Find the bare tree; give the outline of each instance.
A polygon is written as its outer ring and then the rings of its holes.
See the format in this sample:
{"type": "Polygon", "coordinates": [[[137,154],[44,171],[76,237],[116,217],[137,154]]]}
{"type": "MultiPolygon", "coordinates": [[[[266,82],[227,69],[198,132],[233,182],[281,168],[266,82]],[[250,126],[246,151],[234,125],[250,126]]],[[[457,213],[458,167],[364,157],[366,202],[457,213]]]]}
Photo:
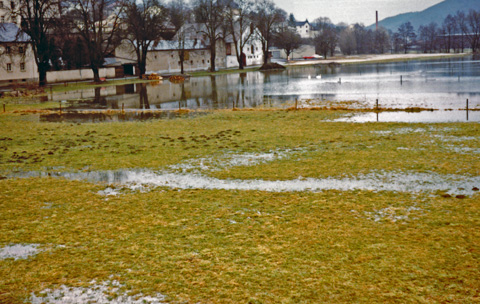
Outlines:
{"type": "Polygon", "coordinates": [[[355,36],[352,28],[348,27],[346,28],[340,32],[339,39],[339,45],[340,49],[344,55],[353,55],[357,47],[356,37],[355,36]]]}
{"type": "Polygon", "coordinates": [[[406,22],[406,23],[401,24],[397,32],[401,42],[402,50],[403,48],[405,55],[408,51],[408,50],[412,47],[415,42],[416,36],[414,29],[410,22],[406,22]]]}
{"type": "Polygon", "coordinates": [[[457,26],[456,20],[450,13],[444,20],[443,22],[441,31],[442,31],[443,44],[446,52],[449,53],[454,45],[453,44],[453,36],[456,32],[457,26]]]}
{"type": "Polygon", "coordinates": [[[326,59],[329,52],[333,57],[333,52],[336,46],[338,41],[338,37],[337,32],[333,25],[329,25],[325,24],[325,25],[320,27],[319,33],[314,37],[314,42],[316,50],[321,53],[326,59]]]}
{"type": "Polygon", "coordinates": [[[121,17],[125,7],[124,3],[113,0],[68,0],[70,5],[70,13],[69,15],[72,19],[79,34],[85,43],[91,68],[93,72],[95,82],[100,82],[99,69],[103,66],[105,57],[112,53],[121,40],[119,34],[121,30],[121,17]]]}
{"type": "Polygon", "coordinates": [[[465,33],[467,38],[470,43],[471,48],[473,53],[476,53],[480,45],[480,11],[470,10],[467,16],[467,24],[469,26],[465,28],[465,33]]]}
{"type": "Polygon", "coordinates": [[[425,53],[429,52],[431,53],[435,51],[437,46],[437,39],[439,31],[438,32],[437,24],[433,22],[432,22],[428,25],[424,26],[420,26],[418,30],[419,34],[420,43],[423,51],[425,53]]]}
{"type": "Polygon", "coordinates": [[[273,41],[277,30],[280,23],[284,22],[286,19],[286,12],[276,6],[273,1],[269,0],[262,0],[256,3],[255,12],[253,15],[253,22],[259,31],[260,35],[260,40],[262,44],[262,49],[264,57],[264,64],[268,63],[269,57],[269,48],[273,41]]]}
{"type": "Polygon", "coordinates": [[[184,74],[184,63],[186,59],[187,53],[186,47],[187,39],[190,34],[191,28],[185,25],[190,21],[191,9],[187,3],[183,0],[172,0],[168,5],[168,13],[170,16],[170,21],[174,27],[176,34],[174,38],[176,42],[176,50],[177,48],[181,69],[181,74],[184,74]]]}
{"type": "Polygon", "coordinates": [[[239,65],[239,69],[244,69],[244,61],[245,55],[242,51],[256,31],[252,24],[252,15],[253,2],[250,0],[231,0],[227,3],[226,12],[226,20],[229,34],[232,37],[236,52],[235,53],[239,65]]]}
{"type": "Polygon", "coordinates": [[[321,32],[325,29],[327,29],[335,26],[329,17],[320,17],[316,19],[315,19],[313,23],[315,27],[316,30],[321,32]]]}
{"type": "Polygon", "coordinates": [[[50,68],[50,62],[52,58],[55,47],[54,42],[50,35],[54,30],[58,23],[61,12],[61,6],[59,1],[55,0],[19,0],[17,9],[13,1],[10,13],[13,19],[17,14],[21,16],[21,28],[23,32],[29,35],[36,63],[38,68],[39,78],[39,85],[43,87],[46,83],[46,76],[47,72],[50,68]]]}
{"type": "Polygon", "coordinates": [[[204,34],[207,40],[209,46],[210,54],[210,71],[213,72],[216,70],[215,64],[216,56],[216,51],[217,41],[224,38],[224,32],[222,31],[224,24],[224,20],[222,15],[223,11],[223,7],[219,1],[220,0],[196,0],[193,6],[195,20],[202,26],[199,28],[199,32],[204,34]]]}
{"type": "Polygon", "coordinates": [[[457,11],[457,12],[454,17],[456,19],[457,27],[457,31],[460,35],[458,43],[459,43],[459,47],[462,53],[464,52],[466,39],[465,38],[465,34],[467,27],[467,20],[465,12],[461,11],[457,11]]]}
{"type": "Polygon", "coordinates": [[[275,33],[274,40],[274,45],[281,49],[285,51],[288,61],[291,54],[294,50],[299,48],[302,43],[302,39],[300,35],[296,31],[296,30],[286,26],[278,29],[279,30],[275,33]]]}
{"type": "Polygon", "coordinates": [[[389,50],[390,48],[390,38],[388,33],[386,29],[384,28],[378,28],[380,29],[374,31],[374,49],[375,53],[382,54],[389,50]]]}
{"type": "Polygon", "coordinates": [[[122,35],[129,43],[132,46],[137,58],[137,65],[139,69],[139,79],[145,74],[146,70],[147,53],[151,45],[155,42],[160,40],[164,31],[165,26],[165,22],[167,19],[167,10],[162,6],[158,0],[142,0],[141,2],[136,0],[131,0],[126,3],[126,9],[122,21],[124,25],[124,35],[122,35]]]}

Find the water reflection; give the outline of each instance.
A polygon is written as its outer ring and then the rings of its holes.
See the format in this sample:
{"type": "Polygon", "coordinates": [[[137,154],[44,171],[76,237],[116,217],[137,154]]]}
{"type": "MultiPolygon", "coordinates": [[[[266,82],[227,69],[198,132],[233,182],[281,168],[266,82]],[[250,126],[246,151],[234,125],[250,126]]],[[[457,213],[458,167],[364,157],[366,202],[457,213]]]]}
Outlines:
{"type": "Polygon", "coordinates": [[[334,121],[355,122],[397,122],[420,123],[432,123],[455,122],[464,122],[471,121],[480,122],[480,111],[423,111],[414,113],[408,112],[398,112],[362,113],[352,114],[342,118],[337,119],[334,121]]]}
{"type": "Polygon", "coordinates": [[[45,114],[40,115],[40,122],[60,122],[83,123],[113,122],[138,121],[142,121],[154,119],[173,119],[183,117],[195,117],[199,115],[205,115],[208,113],[202,112],[185,112],[187,113],[172,111],[129,111],[125,112],[108,113],[96,112],[89,113],[83,112],[69,112],[45,114]]]}
{"type": "Polygon", "coordinates": [[[61,93],[53,93],[49,98],[54,101],[65,101],[66,109],[154,109],[169,110],[183,108],[194,109],[213,109],[271,107],[289,107],[296,99],[301,100],[360,101],[367,107],[373,107],[378,98],[381,107],[396,108],[419,107],[441,109],[455,109],[464,108],[466,99],[470,100],[471,108],[480,108],[480,62],[466,58],[444,60],[399,62],[395,63],[343,65],[332,64],[328,65],[290,67],[285,71],[265,72],[254,72],[190,78],[182,83],[172,83],[167,80],[149,84],[140,84],[92,89],[61,93]]]}

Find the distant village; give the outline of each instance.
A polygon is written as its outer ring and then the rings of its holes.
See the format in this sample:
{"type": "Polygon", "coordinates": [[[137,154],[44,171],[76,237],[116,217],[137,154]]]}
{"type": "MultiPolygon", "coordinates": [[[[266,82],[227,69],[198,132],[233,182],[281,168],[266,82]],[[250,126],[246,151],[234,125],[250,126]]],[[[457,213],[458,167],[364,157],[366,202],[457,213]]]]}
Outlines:
{"type": "Polygon", "coordinates": [[[243,69],[250,66],[261,66],[271,61],[314,60],[340,55],[377,54],[392,53],[477,52],[480,41],[480,11],[459,12],[435,23],[423,25],[416,29],[408,22],[401,25],[395,33],[378,26],[378,14],[376,28],[368,28],[361,24],[333,24],[328,17],[300,21],[279,8],[270,0],[255,1],[239,0],[196,0],[188,3],[181,0],[173,0],[165,3],[154,0],[133,1],[93,0],[18,0],[10,1],[0,0],[0,86],[8,86],[62,82],[93,79],[98,82],[108,78],[131,77],[141,77],[146,74],[171,75],[199,71],[215,71],[223,69],[243,69]]]}

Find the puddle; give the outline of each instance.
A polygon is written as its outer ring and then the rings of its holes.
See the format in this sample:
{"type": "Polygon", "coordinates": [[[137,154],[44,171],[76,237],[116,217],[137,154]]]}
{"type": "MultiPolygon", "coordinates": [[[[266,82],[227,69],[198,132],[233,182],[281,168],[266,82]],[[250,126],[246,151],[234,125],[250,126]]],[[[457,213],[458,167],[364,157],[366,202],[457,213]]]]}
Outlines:
{"type": "Polygon", "coordinates": [[[40,115],[40,122],[58,122],[81,123],[117,122],[136,121],[140,121],[156,119],[171,119],[191,117],[195,117],[208,114],[208,112],[200,111],[201,112],[187,111],[183,112],[171,111],[126,111],[125,113],[117,112],[69,112],[45,114],[40,115]]]}
{"type": "Polygon", "coordinates": [[[264,153],[246,153],[240,154],[228,153],[215,157],[211,157],[191,159],[179,164],[168,167],[173,170],[178,170],[182,172],[186,172],[193,171],[197,172],[202,171],[208,171],[210,172],[223,170],[227,168],[238,166],[253,166],[287,158],[293,155],[293,154],[302,152],[302,149],[287,149],[283,150],[274,150],[264,153]]]}
{"type": "Polygon", "coordinates": [[[480,122],[480,111],[470,111],[468,112],[460,110],[445,111],[439,110],[437,111],[431,111],[413,112],[415,113],[397,111],[399,112],[361,113],[357,113],[341,118],[334,120],[336,122],[355,122],[359,123],[372,122],[397,122],[420,123],[436,123],[459,122],[480,122]]]}
{"type": "Polygon", "coordinates": [[[427,131],[426,129],[422,128],[415,128],[417,129],[411,128],[399,128],[394,130],[376,131],[372,131],[370,132],[375,134],[382,135],[401,134],[422,133],[423,133],[427,131]]]}
{"type": "Polygon", "coordinates": [[[278,180],[274,181],[255,179],[257,180],[219,179],[203,175],[199,173],[176,173],[168,171],[157,171],[138,169],[134,170],[125,170],[94,172],[68,173],[60,172],[44,173],[38,172],[26,172],[9,175],[9,177],[39,177],[46,176],[59,177],[76,180],[86,180],[92,182],[99,182],[114,184],[134,190],[143,189],[147,187],[163,187],[179,189],[234,190],[254,190],[272,192],[284,192],[336,190],[345,191],[359,190],[378,191],[391,191],[412,193],[441,191],[451,195],[473,195],[480,184],[480,176],[442,175],[434,173],[400,172],[394,172],[380,171],[356,176],[341,178],[332,177],[323,179],[309,178],[300,178],[289,180],[278,180]]]}
{"type": "Polygon", "coordinates": [[[165,303],[166,297],[158,292],[155,296],[146,296],[142,294],[133,295],[128,295],[128,292],[122,292],[120,288],[124,287],[117,281],[109,281],[98,283],[94,280],[90,282],[91,286],[87,288],[81,287],[69,287],[62,285],[58,290],[46,289],[40,292],[38,296],[33,293],[28,301],[33,304],[47,304],[51,303],[64,304],[85,304],[94,303],[117,304],[158,304],[165,303]],[[117,296],[113,298],[112,293],[117,296]]]}
{"type": "Polygon", "coordinates": [[[394,223],[397,222],[402,222],[404,223],[411,220],[415,220],[419,218],[413,216],[417,216],[424,210],[415,206],[405,207],[393,207],[391,206],[389,207],[378,210],[373,211],[375,212],[364,212],[368,219],[372,220],[376,222],[389,221],[394,223]]]}
{"type": "Polygon", "coordinates": [[[12,258],[15,260],[24,259],[26,259],[39,253],[40,250],[37,248],[41,245],[37,244],[15,244],[13,245],[9,245],[2,248],[0,248],[0,260],[2,260],[12,258]]]}

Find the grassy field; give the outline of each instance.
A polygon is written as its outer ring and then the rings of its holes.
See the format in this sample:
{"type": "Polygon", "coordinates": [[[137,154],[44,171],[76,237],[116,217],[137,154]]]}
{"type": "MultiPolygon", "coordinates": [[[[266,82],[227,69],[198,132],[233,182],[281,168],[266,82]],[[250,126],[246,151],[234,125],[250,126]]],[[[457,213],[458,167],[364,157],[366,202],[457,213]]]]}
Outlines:
{"type": "Polygon", "coordinates": [[[219,166],[217,170],[203,170],[202,175],[221,180],[254,180],[277,181],[361,176],[373,172],[408,172],[475,177],[480,176],[480,125],[476,123],[422,124],[387,123],[344,123],[327,121],[347,113],[343,111],[282,111],[219,111],[198,117],[139,122],[90,124],[44,123],[38,121],[39,109],[12,105],[8,112],[0,115],[0,248],[15,244],[38,244],[38,254],[25,259],[0,259],[0,303],[30,302],[32,292],[41,297],[63,285],[88,292],[95,282],[121,282],[121,289],[110,288],[106,295],[110,300],[122,295],[165,295],[168,303],[471,303],[480,302],[480,214],[479,191],[463,196],[445,195],[445,191],[411,192],[364,190],[287,191],[283,192],[247,190],[152,188],[142,191],[119,187],[120,195],[106,196],[99,192],[112,185],[47,177],[23,178],[3,178],[16,171],[87,171],[144,168],[160,170],[202,159],[222,161],[224,155],[279,155],[270,160],[247,165],[219,166]]]}

